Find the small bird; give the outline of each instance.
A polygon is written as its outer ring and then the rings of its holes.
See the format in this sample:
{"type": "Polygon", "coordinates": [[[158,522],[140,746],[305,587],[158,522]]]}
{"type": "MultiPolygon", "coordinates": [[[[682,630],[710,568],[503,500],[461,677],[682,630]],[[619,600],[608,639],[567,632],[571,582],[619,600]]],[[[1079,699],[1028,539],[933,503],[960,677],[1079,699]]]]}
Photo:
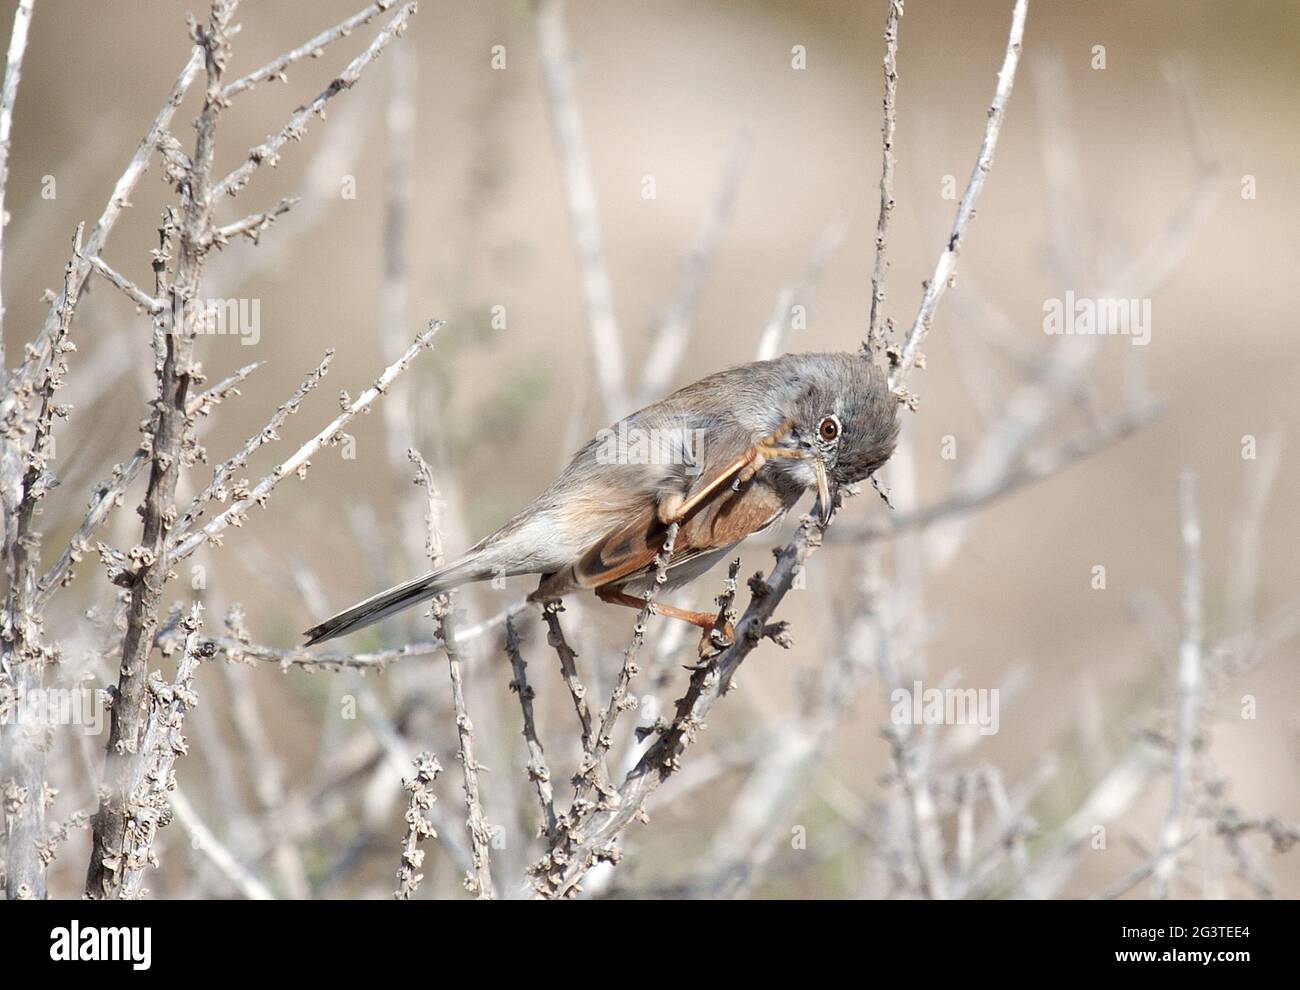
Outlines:
{"type": "MultiPolygon", "coordinates": [[[[679,526],[666,571],[666,590],[702,575],[747,536],[772,529],[806,492],[816,491],[821,524],[829,522],[836,488],[869,478],[891,456],[898,438],[897,402],[882,372],[865,356],[846,353],[806,353],[746,364],[708,376],[624,418],[583,445],[548,489],[496,531],[447,565],[368,599],[307,630],[308,646],[360,629],[457,586],[500,576],[541,574],[540,584],[528,599],[545,602],[587,588],[604,601],[640,609],[656,575],[655,557],[662,551],[671,523],[679,526]]],[[[718,617],[656,603],[656,613],[700,626],[707,641],[718,617]]]]}

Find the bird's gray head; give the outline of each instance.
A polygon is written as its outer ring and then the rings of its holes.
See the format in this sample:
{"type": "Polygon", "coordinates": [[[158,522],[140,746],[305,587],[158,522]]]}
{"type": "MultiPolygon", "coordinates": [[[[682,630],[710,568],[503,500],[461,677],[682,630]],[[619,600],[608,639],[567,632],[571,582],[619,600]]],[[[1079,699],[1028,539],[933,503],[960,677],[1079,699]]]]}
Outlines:
{"type": "Polygon", "coordinates": [[[897,403],[882,372],[871,361],[852,353],[790,355],[782,359],[790,364],[784,379],[789,383],[783,412],[792,426],[778,444],[804,453],[802,458],[779,459],[773,466],[792,475],[806,488],[817,488],[823,521],[828,521],[835,487],[859,482],[874,473],[892,455],[899,434],[897,403]]]}

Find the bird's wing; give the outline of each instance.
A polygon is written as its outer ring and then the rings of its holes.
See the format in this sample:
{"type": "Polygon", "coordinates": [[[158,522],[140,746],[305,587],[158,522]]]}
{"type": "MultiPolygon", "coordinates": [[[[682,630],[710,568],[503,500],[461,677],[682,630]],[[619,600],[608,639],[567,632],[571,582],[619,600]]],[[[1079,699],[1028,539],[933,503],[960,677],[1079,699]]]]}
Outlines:
{"type": "MultiPolygon", "coordinates": [[[[726,466],[725,472],[707,479],[698,488],[699,500],[692,494],[688,500],[693,506],[680,524],[669,566],[675,569],[702,554],[729,547],[764,528],[787,509],[778,492],[757,478],[737,490],[732,490],[731,483],[749,461],[738,457],[726,466]]],[[[655,506],[650,504],[628,523],[612,531],[588,550],[574,565],[572,579],[578,586],[590,588],[617,584],[651,567],[666,540],[668,524],[661,520],[655,506]]]]}
{"type": "Polygon", "coordinates": [[[662,546],[667,526],[658,525],[662,508],[687,506],[678,545],[684,557],[690,532],[685,523],[730,489],[730,484],[752,459],[752,451],[766,431],[747,427],[731,408],[684,391],[636,412],[600,434],[579,450],[554,483],[524,511],[469,551],[469,555],[512,573],[541,573],[547,576],[539,593],[559,595],[574,587],[595,587],[647,567],[662,546]]]}

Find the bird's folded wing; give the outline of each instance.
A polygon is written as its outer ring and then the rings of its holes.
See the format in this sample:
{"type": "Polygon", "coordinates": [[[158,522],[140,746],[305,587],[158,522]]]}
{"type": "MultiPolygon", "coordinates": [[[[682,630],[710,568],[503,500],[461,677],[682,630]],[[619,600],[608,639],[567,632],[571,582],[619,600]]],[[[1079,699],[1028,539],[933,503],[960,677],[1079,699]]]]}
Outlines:
{"type": "MultiPolygon", "coordinates": [[[[750,461],[741,456],[728,464],[723,472],[702,482],[688,497],[669,566],[676,567],[701,554],[730,546],[765,527],[784,511],[785,507],[777,493],[759,480],[734,491],[730,484],[750,461]]],[[[666,540],[668,524],[662,521],[655,505],[650,505],[627,524],[611,532],[588,550],[573,567],[577,585],[588,588],[616,584],[651,567],[666,540]]]]}

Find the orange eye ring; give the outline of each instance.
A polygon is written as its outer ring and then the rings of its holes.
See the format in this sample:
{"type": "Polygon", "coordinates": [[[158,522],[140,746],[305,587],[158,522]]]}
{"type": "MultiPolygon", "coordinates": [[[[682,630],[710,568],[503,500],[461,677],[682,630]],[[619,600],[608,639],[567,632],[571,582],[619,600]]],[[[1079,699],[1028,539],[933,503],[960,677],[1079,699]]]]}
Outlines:
{"type": "Polygon", "coordinates": [[[822,440],[828,442],[836,440],[839,436],[841,431],[840,423],[834,414],[823,418],[818,427],[818,433],[822,440]]]}

